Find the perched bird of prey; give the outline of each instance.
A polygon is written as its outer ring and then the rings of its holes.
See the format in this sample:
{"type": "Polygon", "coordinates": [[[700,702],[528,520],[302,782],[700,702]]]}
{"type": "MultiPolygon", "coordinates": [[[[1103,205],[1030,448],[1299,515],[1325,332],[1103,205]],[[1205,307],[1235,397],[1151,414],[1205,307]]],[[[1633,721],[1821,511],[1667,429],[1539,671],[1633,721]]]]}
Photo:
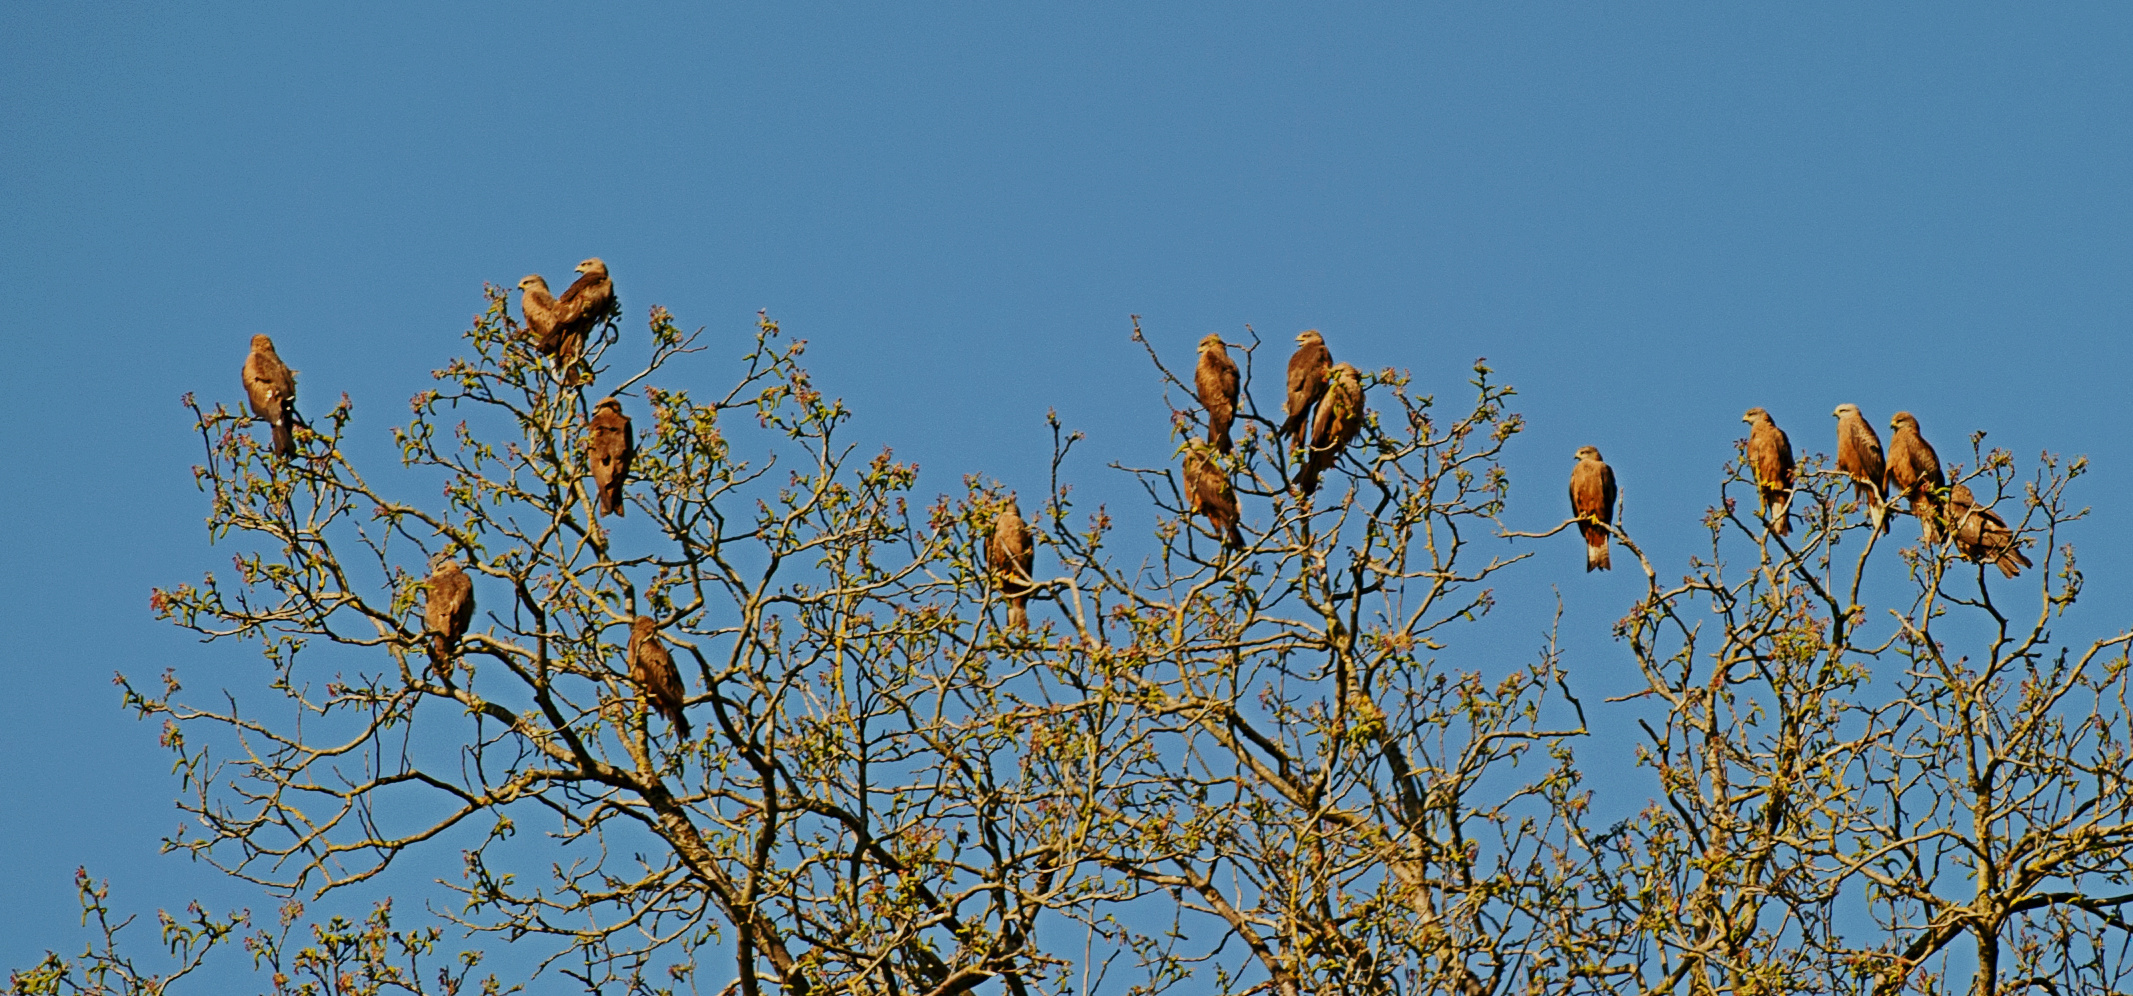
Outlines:
{"type": "Polygon", "coordinates": [[[1608,526],[1611,522],[1617,495],[1615,476],[1611,468],[1603,462],[1600,452],[1593,446],[1583,446],[1576,453],[1577,464],[1571,476],[1569,490],[1571,507],[1587,546],[1586,570],[1611,570],[1608,526]]]}
{"type": "Polygon", "coordinates": [[[430,559],[430,576],[425,580],[426,596],[424,608],[425,629],[430,638],[430,658],[436,670],[442,674],[450,674],[450,661],[473,618],[475,603],[471,581],[456,558],[446,552],[439,552],[430,559]]]}
{"type": "Polygon", "coordinates": [[[601,322],[619,315],[619,306],[606,265],[598,258],[588,258],[575,267],[581,275],[557,301],[556,334],[559,343],[556,351],[559,370],[578,362],[591,331],[601,322]]]}
{"type": "Polygon", "coordinates": [[[1889,446],[1887,465],[1887,481],[1896,493],[1908,499],[1910,513],[1920,520],[1923,542],[1934,543],[1941,538],[1942,515],[1940,493],[1946,486],[1942,466],[1933,448],[1923,439],[1914,416],[1901,410],[1892,417],[1891,426],[1894,431],[1889,446]]]}
{"type": "Polygon", "coordinates": [[[560,343],[557,327],[560,309],[544,278],[534,273],[523,278],[517,286],[523,291],[520,302],[528,337],[532,340],[536,351],[544,355],[554,354],[560,343]]]}
{"type": "Polygon", "coordinates": [[[1347,445],[1354,440],[1364,421],[1364,389],[1360,372],[1350,364],[1342,363],[1333,367],[1327,379],[1325,394],[1318,406],[1311,437],[1311,447],[1297,483],[1302,494],[1309,495],[1315,492],[1322,472],[1334,465],[1347,445]]]}
{"type": "Polygon", "coordinates": [[[260,334],[252,336],[250,352],[242,368],[242,380],[253,416],[269,423],[271,427],[273,452],[284,459],[294,456],[293,429],[296,418],[295,405],[296,392],[293,373],[279,357],[269,335],[260,334]]]}
{"type": "Polygon", "coordinates": [[[1992,563],[2008,578],[2017,577],[2022,569],[2033,566],[2032,562],[2021,553],[2014,533],[2000,516],[1988,509],[1977,506],[1971,490],[1966,485],[1958,484],[1952,487],[1947,509],[1947,520],[1957,550],[1968,559],[1980,563],[1992,563]]]}
{"type": "Polygon", "coordinates": [[[1307,330],[1297,335],[1298,348],[1289,361],[1287,371],[1287,396],[1284,408],[1286,418],[1279,435],[1290,437],[1291,445],[1302,444],[1311,422],[1312,409],[1324,394],[1332,361],[1320,333],[1316,330],[1307,330]]]}
{"type": "Polygon", "coordinates": [[[639,686],[647,709],[655,709],[665,716],[685,741],[692,735],[684,712],[685,694],[682,678],[669,651],[657,635],[657,624],[650,617],[638,616],[633,622],[627,651],[631,680],[639,686]]]}
{"type": "Polygon", "coordinates": [[[1832,411],[1838,419],[1836,461],[1837,469],[1852,478],[1857,496],[1868,513],[1871,526],[1883,533],[1888,531],[1886,490],[1887,468],[1881,443],[1877,434],[1855,405],[1846,402],[1832,411]]]}
{"type": "Polygon", "coordinates": [[[634,453],[631,422],[622,411],[620,400],[610,395],[598,403],[590,420],[587,448],[591,474],[597,486],[599,512],[604,515],[624,516],[626,507],[623,501],[625,487],[634,453]]]}
{"type": "Polygon", "coordinates": [[[1793,491],[1795,466],[1793,452],[1786,434],[1776,426],[1765,409],[1757,407],[1747,410],[1742,419],[1751,426],[1747,449],[1747,463],[1752,470],[1757,486],[1760,512],[1780,537],[1789,534],[1789,504],[1793,491]]]}
{"type": "Polygon", "coordinates": [[[1245,546],[1240,527],[1241,512],[1232,484],[1208,445],[1197,440],[1189,440],[1186,445],[1183,472],[1186,499],[1190,513],[1206,516],[1212,528],[1222,534],[1224,547],[1239,549],[1245,546]]]}
{"type": "Polygon", "coordinates": [[[1232,448],[1231,429],[1239,396],[1240,379],[1238,369],[1227,353],[1225,344],[1218,334],[1210,333],[1200,341],[1195,376],[1196,395],[1208,415],[1207,439],[1220,453],[1228,454],[1232,448]]]}
{"type": "Polygon", "coordinates": [[[1015,495],[1010,494],[1005,504],[995,515],[986,546],[987,567],[995,586],[1009,602],[1009,624],[1011,628],[1024,629],[1028,628],[1027,600],[1034,589],[1033,576],[1034,552],[1030,530],[1020,515],[1015,495]]]}

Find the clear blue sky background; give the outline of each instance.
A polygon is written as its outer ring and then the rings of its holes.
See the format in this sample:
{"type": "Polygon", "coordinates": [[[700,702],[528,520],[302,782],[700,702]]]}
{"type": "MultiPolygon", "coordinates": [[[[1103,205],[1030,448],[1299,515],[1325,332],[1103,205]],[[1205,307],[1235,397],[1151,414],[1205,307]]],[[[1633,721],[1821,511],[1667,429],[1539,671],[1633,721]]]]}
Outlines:
{"type": "MultiPolygon", "coordinates": [[[[0,733],[0,965],[23,965],[46,946],[75,946],[69,873],[82,863],[119,881],[121,906],[148,909],[200,894],[247,902],[206,870],[154,855],[176,787],[150,728],[122,715],[108,676],[179,667],[196,690],[257,681],[256,657],[200,646],[149,617],[147,591],[228,563],[206,542],[182,393],[233,401],[248,335],[273,333],[315,411],[347,391],[376,450],[480,305],[479,287],[604,256],[633,319],[655,302],[737,346],[758,307],[807,340],[820,384],[861,412],[860,431],[922,464],[929,494],[976,470],[1036,490],[1048,406],[1088,433],[1083,488],[1122,497],[1103,462],[1158,463],[1171,452],[1154,378],[1127,337],[1132,313],[1180,364],[1205,331],[1324,329],[1339,359],[1411,368],[1423,386],[1457,395],[1476,355],[1520,387],[1531,430],[1514,445],[1514,524],[1552,526],[1576,445],[1598,444],[1621,474],[1629,525],[1678,572],[1747,406],[1767,406],[1803,450],[1827,449],[1835,403],[1857,401],[1878,424],[1907,407],[1951,460],[1977,427],[2027,460],[2043,447],[2096,459],[2082,494],[2101,514],[2077,533],[2092,585],[2066,636],[2118,628],[2133,581],[2133,450],[2122,427],[2133,266],[2133,7],[1633,5],[1583,3],[1433,6],[1039,5],[660,7],[370,5],[0,6],[0,252],[10,303],[5,385],[0,733]]],[[[1587,577],[1571,540],[1544,547],[1527,603],[1560,584],[1587,702],[1625,687],[1634,670],[1604,629],[1636,596],[1634,573],[1587,577]]],[[[1649,790],[1620,763],[1602,763],[1625,812],[1649,790]]]]}

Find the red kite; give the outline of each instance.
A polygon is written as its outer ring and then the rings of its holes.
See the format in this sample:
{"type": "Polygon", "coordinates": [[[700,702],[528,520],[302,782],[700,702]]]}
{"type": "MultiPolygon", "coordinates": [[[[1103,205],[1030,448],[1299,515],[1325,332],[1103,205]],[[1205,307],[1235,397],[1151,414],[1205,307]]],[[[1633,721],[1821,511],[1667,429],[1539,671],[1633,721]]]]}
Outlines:
{"type": "Polygon", "coordinates": [[[1576,453],[1577,464],[1570,479],[1569,495],[1574,516],[1579,520],[1579,527],[1587,546],[1586,570],[1611,570],[1608,530],[1617,496],[1617,487],[1612,469],[1603,462],[1600,452],[1593,446],[1583,446],[1576,453]]]}

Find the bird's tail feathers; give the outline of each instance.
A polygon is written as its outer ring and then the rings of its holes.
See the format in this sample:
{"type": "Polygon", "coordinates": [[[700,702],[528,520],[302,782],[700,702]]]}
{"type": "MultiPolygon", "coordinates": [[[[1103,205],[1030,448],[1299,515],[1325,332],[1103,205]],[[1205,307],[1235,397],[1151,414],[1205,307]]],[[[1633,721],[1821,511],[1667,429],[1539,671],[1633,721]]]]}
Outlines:
{"type": "Polygon", "coordinates": [[[1230,426],[1225,423],[1219,425],[1211,418],[1207,432],[1207,441],[1218,453],[1226,455],[1232,451],[1233,445],[1230,433],[1230,426]]]}
{"type": "Polygon", "coordinates": [[[2033,563],[2011,544],[2000,553],[1996,561],[1996,565],[2006,578],[2011,578],[2017,577],[2023,568],[2034,567],[2033,563]]]}
{"type": "Polygon", "coordinates": [[[1611,556],[1607,532],[1605,527],[1590,523],[1582,523],[1580,527],[1587,544],[1587,573],[1596,570],[1611,570],[1611,556]]]}
{"type": "Polygon", "coordinates": [[[678,732],[681,738],[686,741],[692,738],[692,731],[682,706],[678,703],[671,703],[666,711],[669,719],[678,732]]]}
{"type": "Polygon", "coordinates": [[[1027,610],[1028,595],[1022,595],[1011,598],[1009,605],[1008,619],[1010,628],[1020,630],[1025,630],[1029,628],[1029,622],[1027,610]]]}
{"type": "Polygon", "coordinates": [[[1789,505],[1792,498],[1792,492],[1787,490],[1772,504],[1771,511],[1772,526],[1775,533],[1780,536],[1790,535],[1789,505]]]}

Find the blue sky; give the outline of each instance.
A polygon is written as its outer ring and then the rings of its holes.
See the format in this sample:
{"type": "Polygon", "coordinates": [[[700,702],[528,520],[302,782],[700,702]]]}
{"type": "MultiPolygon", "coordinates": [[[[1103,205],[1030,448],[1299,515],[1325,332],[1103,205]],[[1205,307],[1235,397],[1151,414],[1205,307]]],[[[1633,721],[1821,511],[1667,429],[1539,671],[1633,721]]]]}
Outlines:
{"type": "MultiPolygon", "coordinates": [[[[154,848],[178,820],[155,731],[120,714],[109,674],[179,668],[198,689],[247,680],[244,651],[200,646],[149,617],[147,591],[228,562],[206,539],[181,394],[233,401],[248,336],[272,333],[316,408],[345,390],[376,449],[481,304],[480,287],[604,256],[631,316],[656,302],[738,346],[759,307],[808,341],[819,384],[859,410],[859,432],[922,464],[927,494],[978,471],[1034,489],[1044,466],[1048,407],[1091,436],[1078,472],[1090,493],[1126,498],[1105,462],[1158,463],[1170,453],[1156,381],[1128,339],[1130,314],[1182,365],[1204,332],[1324,330],[1337,359],[1412,369],[1423,388],[1457,396],[1477,355],[1520,388],[1530,431],[1513,445],[1514,525],[1552,526],[1575,447],[1597,444],[1619,471],[1631,529],[1678,572],[1749,405],[1768,407],[1802,450],[1828,449],[1834,404],[1855,401],[1879,424],[1903,407],[1952,460],[1973,428],[2027,460],[2045,448],[2095,459],[2080,493],[2100,514],[2076,533],[2091,583],[2072,638],[2121,626],[2133,562],[2133,452],[2120,421],[2133,273],[2133,8],[1871,5],[1034,5],[631,7],[76,6],[6,4],[0,17],[0,261],[12,302],[4,446],[6,695],[0,697],[0,911],[0,965],[72,942],[70,873],[81,863],[120,882],[123,905],[241,894],[154,848]]],[[[1635,576],[1586,577],[1569,539],[1543,549],[1591,693],[1619,691],[1634,671],[1604,629],[1637,594],[1635,576]]]]}

